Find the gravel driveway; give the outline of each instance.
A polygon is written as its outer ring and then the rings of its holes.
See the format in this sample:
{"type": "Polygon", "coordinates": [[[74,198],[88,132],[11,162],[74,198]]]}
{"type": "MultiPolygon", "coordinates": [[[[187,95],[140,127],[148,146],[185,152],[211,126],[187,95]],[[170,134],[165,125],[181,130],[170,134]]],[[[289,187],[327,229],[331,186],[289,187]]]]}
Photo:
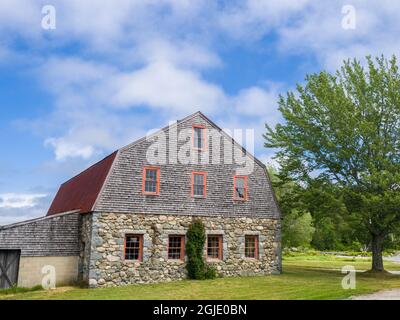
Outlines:
{"type": "MultiPolygon", "coordinates": [[[[356,296],[349,298],[352,300],[400,300],[400,289],[392,289],[388,290],[384,290],[370,294],[356,296]]],[[[384,257],[384,260],[400,263],[400,255],[397,255],[389,257],[384,257]]],[[[396,274],[400,274],[400,271],[391,271],[391,273],[396,274]]]]}
{"type": "Polygon", "coordinates": [[[400,300],[400,289],[393,289],[389,290],[385,290],[370,294],[356,296],[349,298],[352,300],[400,300]]]}

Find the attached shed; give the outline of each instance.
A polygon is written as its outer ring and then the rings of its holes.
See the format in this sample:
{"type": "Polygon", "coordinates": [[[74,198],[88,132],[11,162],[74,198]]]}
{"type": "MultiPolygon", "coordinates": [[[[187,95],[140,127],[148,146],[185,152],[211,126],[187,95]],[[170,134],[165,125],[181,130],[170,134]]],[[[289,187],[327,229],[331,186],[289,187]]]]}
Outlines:
{"type": "Polygon", "coordinates": [[[42,284],[42,280],[46,273],[42,273],[45,266],[49,266],[54,267],[57,285],[63,285],[75,283],[79,280],[80,236],[80,221],[81,217],[78,212],[74,211],[56,215],[48,216],[0,227],[0,288],[6,288],[17,285],[20,287],[30,287],[42,284]]]}

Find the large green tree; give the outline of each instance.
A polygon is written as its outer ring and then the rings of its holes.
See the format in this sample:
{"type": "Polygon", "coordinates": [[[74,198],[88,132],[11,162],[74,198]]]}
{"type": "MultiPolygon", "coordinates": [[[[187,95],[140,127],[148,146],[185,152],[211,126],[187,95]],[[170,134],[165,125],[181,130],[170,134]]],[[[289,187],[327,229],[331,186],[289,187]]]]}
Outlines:
{"type": "Polygon", "coordinates": [[[358,220],[369,234],[373,256],[372,271],[383,271],[382,253],[387,235],[399,229],[400,219],[400,77],[396,57],[386,60],[383,56],[374,59],[367,57],[365,66],[357,60],[345,61],[342,67],[334,75],[324,71],[317,74],[307,75],[305,85],[297,85],[297,92],[288,92],[286,96],[281,96],[279,100],[279,109],[285,121],[273,129],[267,125],[266,140],[265,146],[269,148],[278,148],[277,157],[282,168],[281,175],[308,186],[315,181],[332,185],[339,191],[348,212],[358,220]]]}

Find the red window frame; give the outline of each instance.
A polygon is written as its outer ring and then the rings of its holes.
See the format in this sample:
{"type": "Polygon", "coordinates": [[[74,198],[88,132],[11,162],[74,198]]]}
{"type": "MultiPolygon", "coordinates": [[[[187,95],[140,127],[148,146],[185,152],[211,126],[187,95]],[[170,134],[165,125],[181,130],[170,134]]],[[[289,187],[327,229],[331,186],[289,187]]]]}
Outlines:
{"type": "Polygon", "coordinates": [[[160,193],[160,167],[150,166],[146,166],[143,168],[142,179],[142,193],[145,195],[159,195],[160,193]],[[156,190],[155,192],[151,192],[145,191],[146,175],[147,170],[155,170],[157,171],[156,182],[156,190]]]}
{"type": "Polygon", "coordinates": [[[168,236],[168,241],[167,254],[168,260],[179,260],[184,261],[185,253],[185,236],[183,235],[172,234],[168,236]],[[180,257],[178,258],[172,258],[171,259],[169,250],[170,248],[170,238],[172,238],[173,237],[180,238],[180,257]]]}
{"type": "Polygon", "coordinates": [[[257,235],[245,235],[245,246],[244,250],[245,250],[244,254],[245,258],[252,259],[259,259],[259,236],[257,235]],[[254,256],[248,256],[247,253],[247,248],[246,243],[247,245],[247,239],[250,239],[248,238],[254,239],[254,247],[255,245],[254,252],[254,256]]]}
{"type": "Polygon", "coordinates": [[[212,260],[223,260],[223,235],[213,234],[209,234],[211,235],[207,235],[207,237],[206,242],[207,240],[206,253],[207,259],[212,260]],[[216,258],[212,256],[209,256],[209,238],[212,237],[219,239],[218,240],[218,257],[216,258]]]}
{"type": "Polygon", "coordinates": [[[234,182],[233,195],[233,199],[236,200],[243,201],[247,201],[248,199],[248,177],[246,176],[241,176],[238,175],[234,176],[234,182]],[[236,191],[237,179],[244,179],[244,198],[240,198],[236,196],[236,191]]]}
{"type": "Polygon", "coordinates": [[[206,198],[207,182],[207,174],[206,172],[194,171],[193,171],[191,175],[191,196],[197,198],[206,198]],[[203,175],[204,184],[203,189],[203,195],[195,195],[194,192],[194,176],[196,175],[203,175]]]}
{"type": "Polygon", "coordinates": [[[124,243],[124,260],[127,261],[136,261],[141,262],[143,259],[143,234],[125,234],[124,243]],[[126,258],[127,242],[127,238],[130,237],[138,237],[139,241],[139,254],[138,259],[128,259],[126,258]]]}
{"type": "Polygon", "coordinates": [[[193,125],[192,128],[192,148],[195,150],[201,151],[205,151],[206,149],[206,126],[204,125],[193,125]],[[195,144],[195,136],[194,131],[195,133],[195,128],[199,128],[204,130],[202,130],[203,134],[203,147],[201,148],[196,147],[195,144]]]}

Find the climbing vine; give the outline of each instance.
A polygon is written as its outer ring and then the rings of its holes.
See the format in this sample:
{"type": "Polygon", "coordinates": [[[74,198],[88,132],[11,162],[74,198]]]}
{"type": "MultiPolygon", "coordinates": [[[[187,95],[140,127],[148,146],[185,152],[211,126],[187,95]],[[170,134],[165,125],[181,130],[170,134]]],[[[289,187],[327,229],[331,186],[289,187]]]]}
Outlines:
{"type": "Polygon", "coordinates": [[[205,239],[206,241],[205,229],[204,225],[200,219],[195,219],[189,226],[187,233],[186,251],[188,259],[186,266],[188,273],[188,277],[191,279],[212,279],[216,277],[216,273],[214,267],[208,266],[204,260],[204,254],[203,254],[205,239]]]}

